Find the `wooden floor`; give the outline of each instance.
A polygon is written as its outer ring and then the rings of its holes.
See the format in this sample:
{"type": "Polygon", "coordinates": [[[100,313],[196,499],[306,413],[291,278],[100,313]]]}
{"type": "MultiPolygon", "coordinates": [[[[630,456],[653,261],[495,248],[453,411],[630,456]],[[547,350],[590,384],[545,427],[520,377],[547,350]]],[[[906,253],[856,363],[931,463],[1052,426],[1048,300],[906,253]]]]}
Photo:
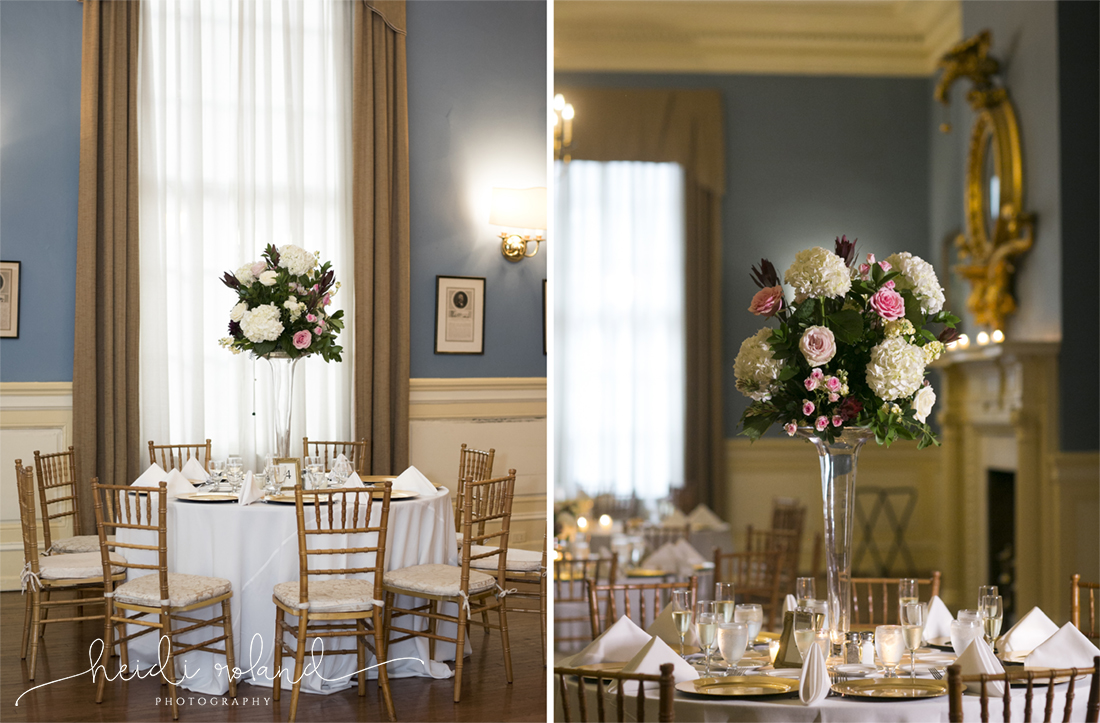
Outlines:
{"type": "MultiPolygon", "coordinates": [[[[24,604],[19,592],[5,592],[0,594],[0,716],[5,723],[20,721],[171,721],[171,707],[156,704],[156,698],[167,698],[167,689],[156,680],[108,682],[104,703],[95,704],[95,686],[88,671],[88,646],[103,634],[101,622],[65,623],[47,627],[39,653],[38,669],[34,681],[27,680],[27,661],[19,660],[24,604]],[[16,699],[33,686],[76,675],[26,694],[15,708],[16,699]]],[[[453,679],[406,678],[390,680],[398,721],[546,721],[546,669],[543,664],[537,615],[513,614],[508,617],[515,682],[506,684],[499,634],[494,631],[487,637],[477,625],[471,629],[473,653],[464,664],[462,702],[453,704],[453,679]]],[[[284,721],[288,719],[290,694],[285,687],[281,701],[270,700],[272,689],[244,684],[238,687],[238,706],[210,705],[209,697],[182,691],[180,695],[192,697],[192,704],[180,706],[180,721],[284,721]],[[206,705],[197,705],[200,698],[206,699],[206,705]]],[[[388,721],[375,681],[368,681],[367,696],[359,698],[354,688],[327,696],[302,694],[297,721],[388,721]]]]}

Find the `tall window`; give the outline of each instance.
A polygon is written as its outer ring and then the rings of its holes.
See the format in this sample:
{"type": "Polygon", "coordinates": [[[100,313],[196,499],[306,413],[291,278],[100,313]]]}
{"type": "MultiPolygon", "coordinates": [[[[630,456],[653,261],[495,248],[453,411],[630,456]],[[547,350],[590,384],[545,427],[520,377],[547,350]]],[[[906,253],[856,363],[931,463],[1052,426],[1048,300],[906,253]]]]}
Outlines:
{"type": "MultiPolygon", "coordinates": [[[[145,4],[142,10],[141,69],[139,82],[142,438],[177,443],[213,439],[215,454],[240,453],[246,460],[270,452],[267,363],[232,354],[217,345],[225,335],[235,295],[218,280],[224,272],[258,259],[266,244],[296,244],[332,262],[342,286],[333,306],[352,313],[351,194],[350,145],[351,3],[334,1],[280,3],[213,0],[162,0],[145,4]]],[[[351,318],[340,338],[346,362],[327,364],[313,358],[300,363],[295,388],[295,420],[291,440],[307,435],[323,439],[350,439],[352,420],[351,318]]]]}
{"type": "Polygon", "coordinates": [[[557,165],[556,228],[553,257],[555,292],[555,379],[556,489],[559,497],[573,497],[580,488],[590,495],[602,493],[651,499],[667,497],[670,487],[683,484],[684,370],[684,179],[682,167],[672,163],[574,161],[557,165]]]}

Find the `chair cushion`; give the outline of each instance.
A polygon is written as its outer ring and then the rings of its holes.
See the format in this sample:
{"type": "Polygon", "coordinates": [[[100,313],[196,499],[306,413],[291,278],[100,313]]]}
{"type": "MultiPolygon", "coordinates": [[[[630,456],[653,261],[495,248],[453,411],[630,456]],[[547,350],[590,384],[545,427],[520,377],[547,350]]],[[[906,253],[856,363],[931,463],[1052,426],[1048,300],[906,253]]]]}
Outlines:
{"type": "MultiPolygon", "coordinates": [[[[461,567],[441,564],[423,564],[386,572],[383,579],[386,586],[413,593],[424,593],[443,596],[459,596],[461,584],[461,567]]],[[[495,577],[470,569],[468,594],[471,594],[492,588],[495,583],[495,577]]]]}
{"type": "MultiPolygon", "coordinates": [[[[539,572],[542,562],[542,552],[508,548],[506,555],[506,570],[512,572],[539,572]]],[[[498,556],[477,559],[471,559],[471,568],[496,570],[498,566],[498,556]]],[[[478,545],[472,545],[471,550],[471,555],[476,555],[494,551],[498,548],[478,545]]]]}
{"type": "MultiPolygon", "coordinates": [[[[83,535],[66,538],[52,542],[50,552],[54,554],[71,554],[76,553],[99,552],[99,540],[98,535],[83,535]]],[[[108,540],[114,542],[114,536],[109,536],[108,540]]]]}
{"type": "MultiPolygon", "coordinates": [[[[374,583],[365,579],[326,579],[324,580],[310,580],[308,588],[309,594],[309,611],[318,613],[339,612],[365,612],[371,610],[373,606],[374,583]]],[[[274,588],[274,594],[279,601],[292,609],[298,606],[300,599],[299,581],[278,583],[274,588]]]]}
{"type": "MultiPolygon", "coordinates": [[[[103,568],[101,555],[98,551],[51,556],[39,557],[39,578],[57,580],[68,579],[103,578],[103,568]]],[[[125,562],[125,558],[119,554],[111,552],[111,561],[125,562]]],[[[118,566],[112,566],[112,573],[123,573],[126,569],[118,566]]]]}
{"type": "MultiPolygon", "coordinates": [[[[230,580],[219,578],[176,573],[168,573],[169,599],[169,607],[183,607],[232,592],[230,580]]],[[[155,573],[131,580],[115,588],[114,599],[118,602],[154,607],[160,607],[160,589],[159,574],[155,573]]]]}

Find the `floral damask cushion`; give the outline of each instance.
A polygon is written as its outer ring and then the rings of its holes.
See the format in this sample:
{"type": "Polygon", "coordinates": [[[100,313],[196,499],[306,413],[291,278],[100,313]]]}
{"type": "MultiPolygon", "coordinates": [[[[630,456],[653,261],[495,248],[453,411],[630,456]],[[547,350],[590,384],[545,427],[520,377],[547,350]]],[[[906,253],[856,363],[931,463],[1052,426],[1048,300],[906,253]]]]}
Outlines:
{"type": "MultiPolygon", "coordinates": [[[[383,579],[386,586],[413,593],[421,592],[434,595],[457,596],[461,588],[461,567],[441,564],[423,564],[386,572],[383,579]]],[[[494,587],[495,577],[470,569],[468,594],[472,594],[494,587]]]]}
{"type": "MultiPolygon", "coordinates": [[[[68,554],[92,552],[99,552],[99,540],[98,535],[83,535],[66,538],[52,542],[50,552],[56,554],[68,554]]],[[[114,541],[114,536],[108,536],[109,541],[114,541]]]]}
{"type": "MultiPolygon", "coordinates": [[[[374,583],[365,579],[336,579],[316,580],[310,579],[308,586],[309,610],[313,612],[368,612],[373,606],[374,583]]],[[[279,601],[290,608],[296,608],[300,601],[299,581],[275,584],[274,595],[279,601]]]]}
{"type": "MultiPolygon", "coordinates": [[[[518,549],[508,549],[506,555],[506,570],[513,572],[538,572],[542,563],[542,553],[540,552],[518,549]]],[[[471,568],[497,570],[499,556],[495,555],[487,558],[471,559],[471,568]]],[[[472,545],[471,550],[471,556],[477,555],[489,552],[493,552],[498,548],[478,545],[472,545]]]]}
{"type": "MultiPolygon", "coordinates": [[[[169,603],[170,607],[184,607],[208,599],[214,598],[231,592],[231,583],[226,579],[177,573],[168,573],[169,603]]],[[[161,598],[159,574],[151,574],[137,578],[115,588],[114,595],[116,602],[159,607],[161,598]]]]}
{"type": "MultiPolygon", "coordinates": [[[[101,555],[99,551],[40,557],[38,561],[40,578],[58,580],[68,579],[99,578],[103,577],[103,568],[101,555]]],[[[117,553],[110,553],[112,561],[125,562],[125,558],[117,553]]],[[[112,566],[112,573],[120,573],[126,571],[123,567],[112,566]]]]}

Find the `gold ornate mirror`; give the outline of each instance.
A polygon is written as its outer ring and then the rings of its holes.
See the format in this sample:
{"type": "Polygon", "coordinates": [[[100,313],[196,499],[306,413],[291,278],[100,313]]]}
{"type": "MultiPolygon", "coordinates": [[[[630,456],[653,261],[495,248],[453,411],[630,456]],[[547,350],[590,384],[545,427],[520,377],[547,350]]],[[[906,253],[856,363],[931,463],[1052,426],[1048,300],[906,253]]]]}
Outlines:
{"type": "Polygon", "coordinates": [[[994,85],[994,77],[999,71],[999,63],[987,54],[992,41],[988,30],[953,47],[940,61],[943,74],[935,90],[935,98],[945,105],[949,103],[948,91],[956,80],[968,77],[974,84],[966,99],[977,115],[971,130],[965,188],[966,230],[956,241],[960,262],[954,269],[972,286],[967,305],[978,325],[1003,330],[1004,318],[1017,309],[1012,288],[1016,257],[1032,247],[1034,216],[1023,212],[1023,171],[1019,132],[1015,112],[1005,87],[994,85]]]}

